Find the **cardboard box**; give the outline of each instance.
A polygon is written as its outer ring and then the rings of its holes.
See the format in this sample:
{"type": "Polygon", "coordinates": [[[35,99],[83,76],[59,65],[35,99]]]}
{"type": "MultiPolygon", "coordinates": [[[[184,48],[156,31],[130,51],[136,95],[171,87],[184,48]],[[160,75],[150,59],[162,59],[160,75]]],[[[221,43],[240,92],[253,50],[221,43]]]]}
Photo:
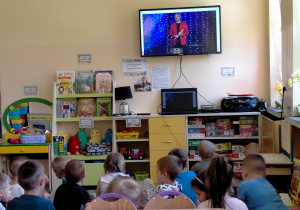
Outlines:
{"type": "Polygon", "coordinates": [[[63,132],[61,132],[55,136],[53,136],[53,145],[54,155],[57,156],[62,155],[66,155],[68,150],[68,144],[70,140],[71,135],[67,133],[63,132]]]}

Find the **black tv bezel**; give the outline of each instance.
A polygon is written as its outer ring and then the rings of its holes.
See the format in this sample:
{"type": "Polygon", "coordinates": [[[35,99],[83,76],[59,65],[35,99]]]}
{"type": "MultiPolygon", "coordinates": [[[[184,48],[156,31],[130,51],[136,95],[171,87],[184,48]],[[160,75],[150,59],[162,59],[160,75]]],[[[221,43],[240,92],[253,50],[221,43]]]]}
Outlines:
{"type": "Polygon", "coordinates": [[[175,114],[194,114],[198,113],[198,95],[197,88],[175,88],[171,89],[161,89],[161,114],[172,114],[172,112],[175,114]],[[178,110],[178,111],[169,111],[164,109],[163,106],[164,100],[163,96],[164,94],[162,93],[170,92],[174,92],[178,93],[182,92],[186,92],[187,91],[193,91],[197,94],[195,94],[196,99],[195,97],[196,103],[196,108],[192,109],[194,110],[186,111],[187,110],[182,111],[178,110]]]}
{"type": "Polygon", "coordinates": [[[188,7],[168,8],[160,8],[154,9],[156,8],[150,9],[139,9],[139,29],[140,37],[139,35],[140,51],[140,56],[143,57],[153,57],[170,56],[179,56],[176,54],[156,55],[142,55],[142,51],[141,36],[142,36],[141,31],[141,11],[162,10],[170,10],[187,9],[203,8],[218,7],[219,7],[219,13],[220,37],[220,52],[212,53],[208,53],[190,54],[186,54],[183,56],[200,55],[217,54],[221,54],[222,52],[222,42],[221,17],[221,5],[212,5],[210,6],[206,6],[188,7]]]}

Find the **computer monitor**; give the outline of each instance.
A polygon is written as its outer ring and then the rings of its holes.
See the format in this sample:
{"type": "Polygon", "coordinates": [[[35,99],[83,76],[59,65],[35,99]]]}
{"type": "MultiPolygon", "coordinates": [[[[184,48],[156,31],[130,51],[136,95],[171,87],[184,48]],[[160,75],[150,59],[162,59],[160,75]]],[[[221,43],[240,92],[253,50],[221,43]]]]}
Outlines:
{"type": "Polygon", "coordinates": [[[198,113],[197,88],[176,88],[172,89],[161,89],[161,104],[162,110],[161,114],[163,115],[180,114],[194,114],[198,113]]]}

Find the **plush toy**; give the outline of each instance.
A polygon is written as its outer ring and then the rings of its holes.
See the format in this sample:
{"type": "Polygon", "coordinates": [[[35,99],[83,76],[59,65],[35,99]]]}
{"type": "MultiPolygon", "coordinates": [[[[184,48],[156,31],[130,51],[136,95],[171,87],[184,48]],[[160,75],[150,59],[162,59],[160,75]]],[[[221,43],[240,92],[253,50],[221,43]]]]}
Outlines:
{"type": "Polygon", "coordinates": [[[112,143],[112,131],[113,130],[109,129],[106,131],[105,138],[106,139],[102,139],[101,142],[101,143],[105,142],[103,143],[112,143]]]}
{"type": "Polygon", "coordinates": [[[93,128],[93,130],[92,128],[90,132],[91,140],[90,138],[89,143],[100,143],[101,139],[101,134],[99,129],[97,128],[93,128]]]}
{"type": "Polygon", "coordinates": [[[77,134],[79,140],[81,144],[80,143],[80,148],[83,150],[85,148],[87,141],[87,135],[84,128],[82,130],[81,128],[77,134]]]}
{"type": "Polygon", "coordinates": [[[69,144],[69,150],[68,155],[70,154],[75,155],[73,154],[79,155],[80,153],[80,142],[79,142],[77,134],[73,136],[71,136],[69,144]]]}
{"type": "Polygon", "coordinates": [[[152,179],[148,178],[147,178],[143,180],[142,185],[142,193],[145,194],[146,200],[146,202],[153,196],[156,194],[156,190],[154,181],[152,179]]]}

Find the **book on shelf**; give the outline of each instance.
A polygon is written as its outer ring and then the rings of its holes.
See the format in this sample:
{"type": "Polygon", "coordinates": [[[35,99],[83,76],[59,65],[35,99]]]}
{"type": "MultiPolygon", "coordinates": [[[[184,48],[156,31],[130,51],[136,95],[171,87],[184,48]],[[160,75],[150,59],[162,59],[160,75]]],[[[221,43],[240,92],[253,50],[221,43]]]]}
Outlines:
{"type": "Polygon", "coordinates": [[[73,94],[74,92],[74,83],[73,76],[67,75],[69,76],[56,76],[56,94],[73,94]]]}
{"type": "Polygon", "coordinates": [[[96,107],[96,99],[94,98],[79,98],[77,102],[77,116],[80,117],[96,117],[97,110],[96,107]]]}
{"type": "Polygon", "coordinates": [[[61,99],[60,108],[60,117],[63,118],[67,118],[76,117],[76,111],[77,103],[77,99],[75,98],[67,98],[65,99],[61,99]]]}
{"type": "Polygon", "coordinates": [[[93,72],[76,72],[75,75],[75,93],[78,94],[82,94],[93,93],[93,72]]]}
{"type": "Polygon", "coordinates": [[[98,72],[95,76],[95,92],[98,93],[112,93],[112,74],[105,72],[98,72]]]}
{"type": "Polygon", "coordinates": [[[111,109],[112,107],[111,98],[97,98],[97,116],[99,117],[103,117],[112,116],[111,109]]]}

